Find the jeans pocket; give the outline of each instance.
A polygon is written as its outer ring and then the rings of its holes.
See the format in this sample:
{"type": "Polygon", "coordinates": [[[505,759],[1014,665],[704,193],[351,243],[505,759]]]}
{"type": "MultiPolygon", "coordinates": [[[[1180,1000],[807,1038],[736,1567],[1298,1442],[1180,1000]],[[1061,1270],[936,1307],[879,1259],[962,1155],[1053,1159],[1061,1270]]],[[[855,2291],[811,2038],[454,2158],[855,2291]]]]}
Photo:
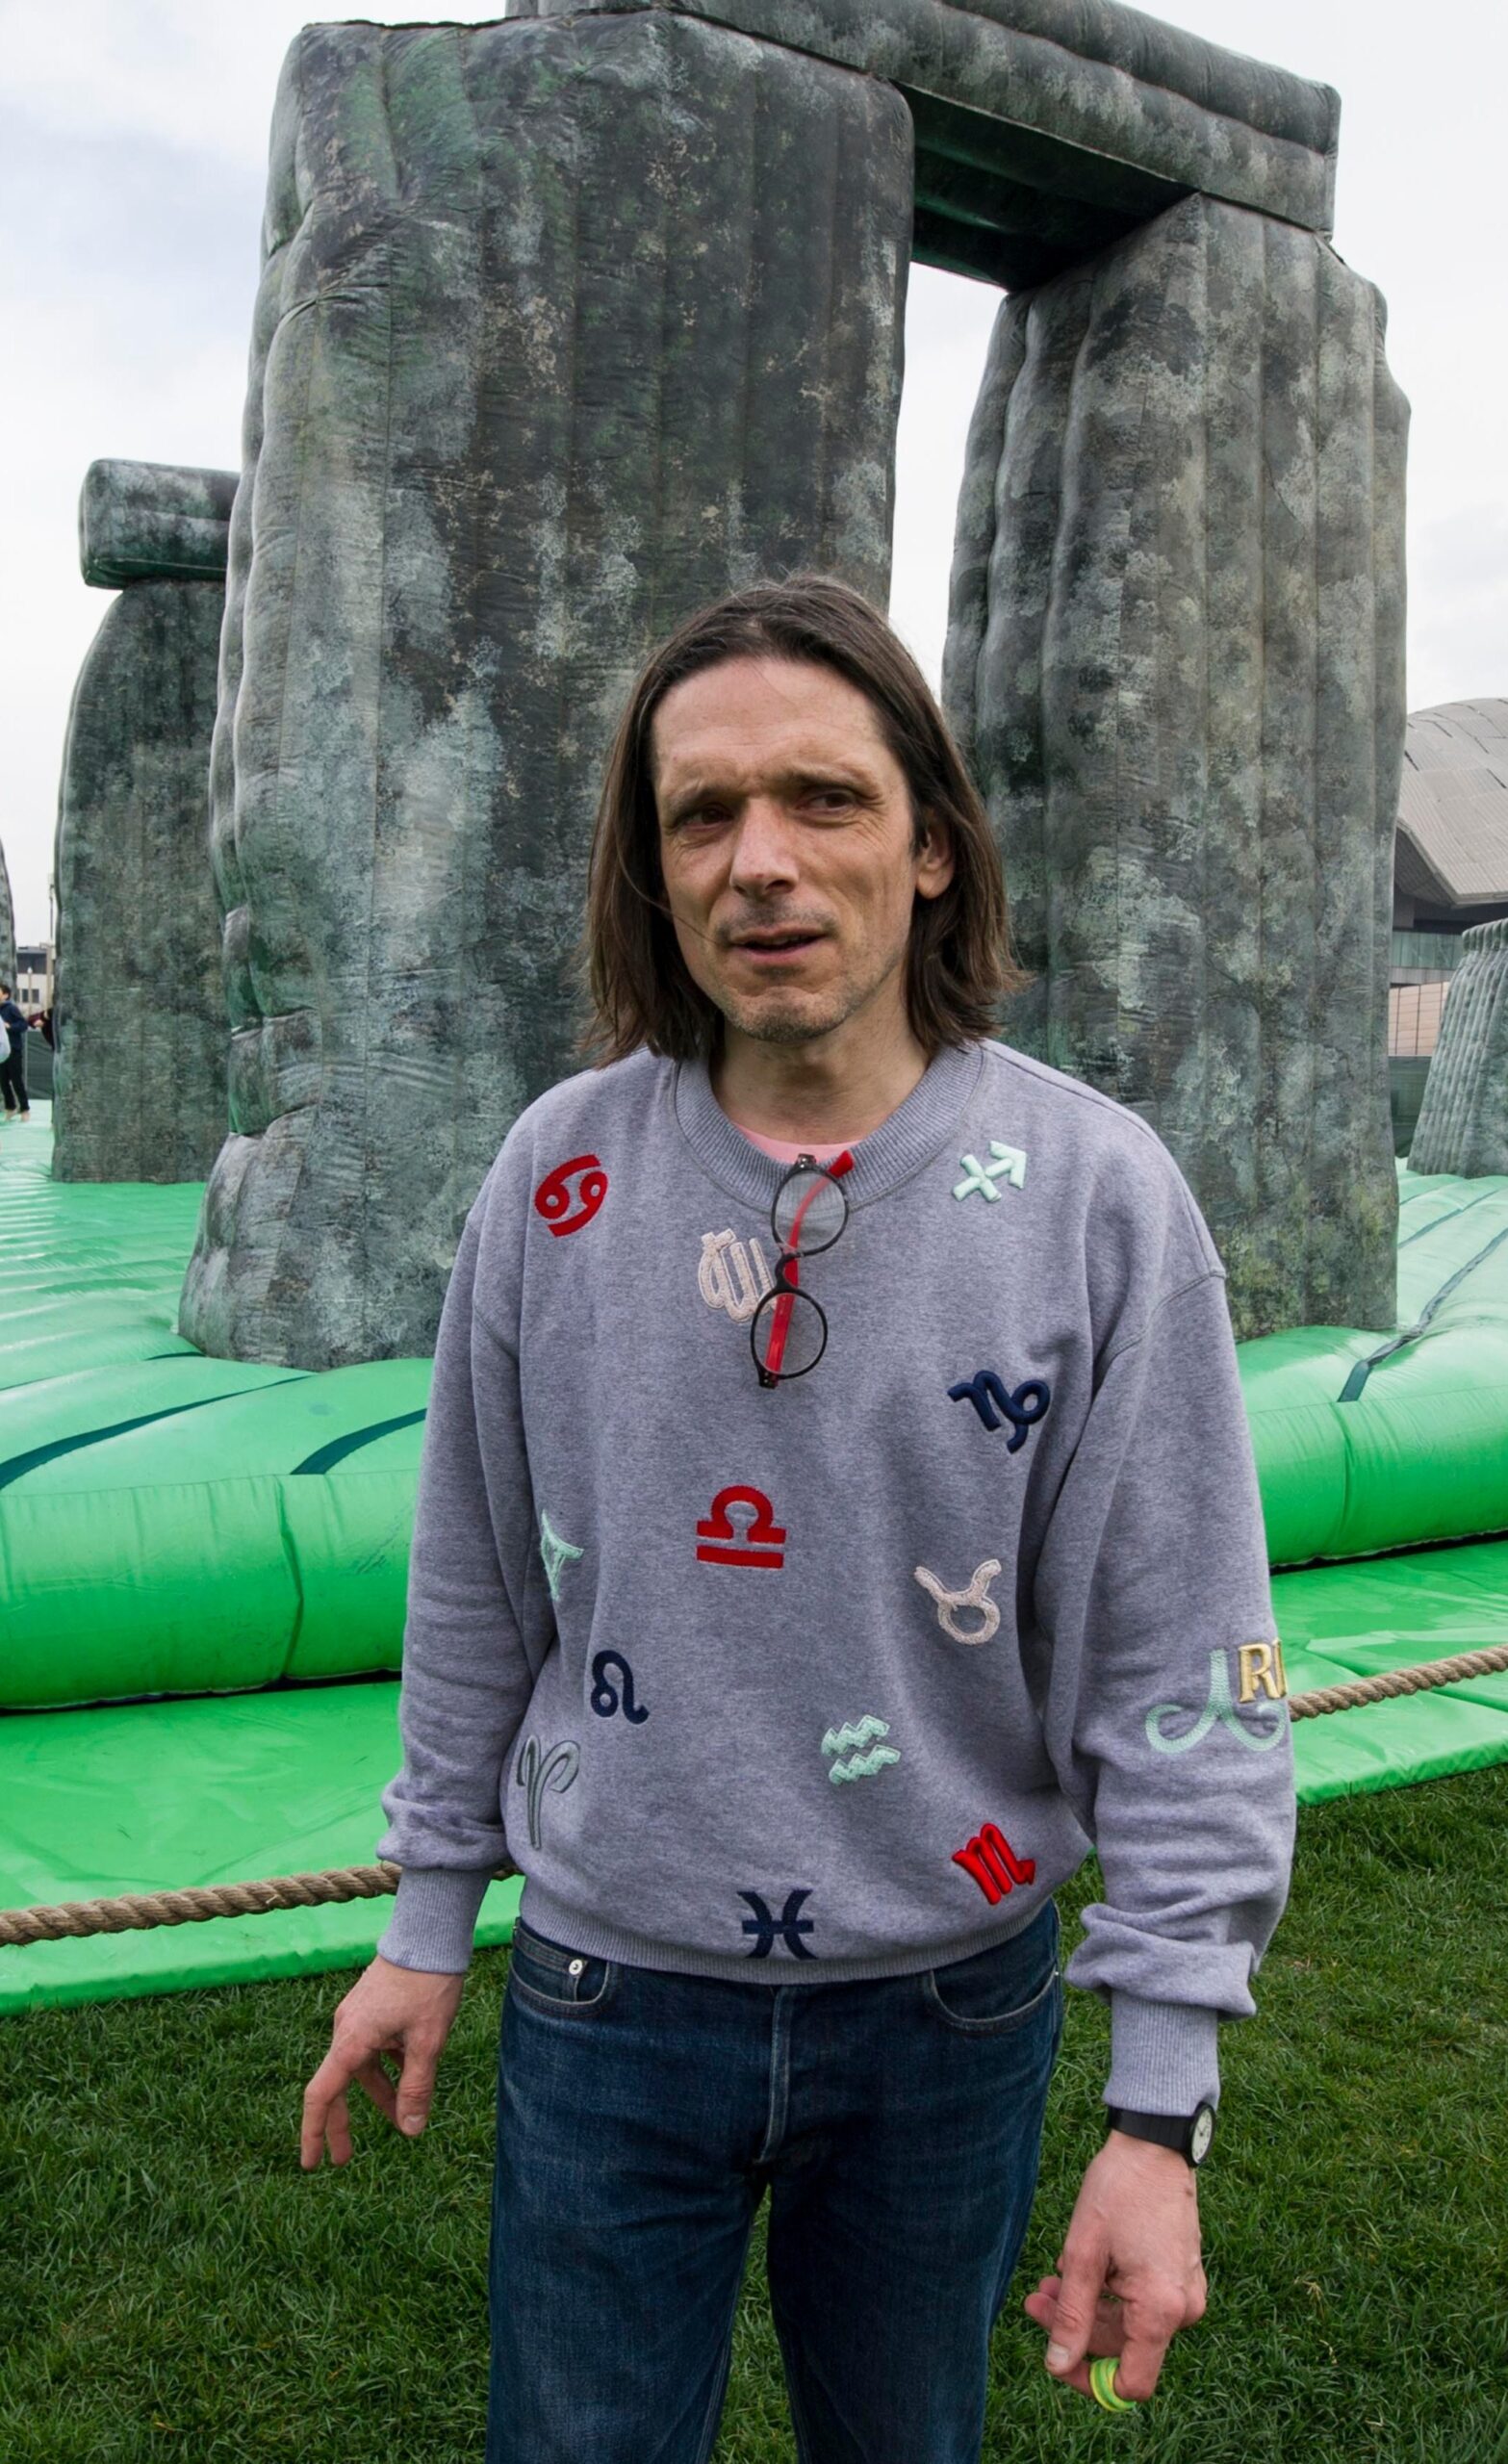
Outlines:
{"type": "Polygon", "coordinates": [[[924,1995],[936,2015],[953,2030],[970,2036],[1005,2036],[1021,2029],[1052,2009],[1056,2028],[1061,2021],[1061,1987],[1059,1960],[1061,1925],[1055,1902],[1050,1901],[1022,1933],[987,1950],[924,1973],[924,1995]]]}
{"type": "Polygon", "coordinates": [[[528,2008],[567,2017],[585,2018],[603,2009],[616,1987],[620,1971],[616,1963],[587,1956],[536,1935],[520,1920],[515,1926],[507,1986],[528,2008]]]}

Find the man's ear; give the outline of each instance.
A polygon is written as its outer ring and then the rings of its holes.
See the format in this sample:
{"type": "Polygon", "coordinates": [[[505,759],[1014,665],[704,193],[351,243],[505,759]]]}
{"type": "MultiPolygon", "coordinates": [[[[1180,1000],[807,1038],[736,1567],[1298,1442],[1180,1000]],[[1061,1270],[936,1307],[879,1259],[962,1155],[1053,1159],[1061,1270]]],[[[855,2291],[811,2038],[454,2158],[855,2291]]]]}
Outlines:
{"type": "Polygon", "coordinates": [[[918,815],[914,853],[916,893],[930,900],[937,898],[952,883],[956,870],[956,853],[951,830],[934,816],[924,811],[918,815]]]}

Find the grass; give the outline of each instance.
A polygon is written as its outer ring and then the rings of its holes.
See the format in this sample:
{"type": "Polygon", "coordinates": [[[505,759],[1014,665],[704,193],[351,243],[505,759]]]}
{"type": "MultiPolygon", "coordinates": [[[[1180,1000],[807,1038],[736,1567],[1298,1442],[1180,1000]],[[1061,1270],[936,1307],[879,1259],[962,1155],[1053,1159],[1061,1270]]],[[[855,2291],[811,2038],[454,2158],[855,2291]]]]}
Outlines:
{"type": "MultiPolygon", "coordinates": [[[[997,2338],[984,2458],[1078,2464],[1118,2453],[1163,2464],[1508,2464],[1508,1958],[1502,1926],[1508,1767],[1306,1811],[1291,1911],[1263,1972],[1260,2020],[1224,2035],[1225,2112],[1202,2193],[1212,2298],[1208,2320],[1180,2340],[1155,2404],[1115,2423],[1048,2382],[1018,2296],[1053,2261],[1082,2167],[1096,2145],[1107,2033],[1100,2006],[1072,1993],[1033,2235],[997,2338]]],[[[410,2147],[364,2110],[353,2166],[307,2178],[296,2169],[297,2104],[346,1976],[189,1992],[0,2021],[0,2456],[6,2464],[460,2464],[480,2454],[486,2358],[485,2263],[497,2012],[504,1954],[476,1959],[428,2134],[410,2147]]],[[[718,2464],[791,2464],[794,2457],[757,2247],[746,2282],[718,2464]]],[[[1069,1918],[1093,1886],[1087,1872],[1063,1905],[1069,1918]]]]}

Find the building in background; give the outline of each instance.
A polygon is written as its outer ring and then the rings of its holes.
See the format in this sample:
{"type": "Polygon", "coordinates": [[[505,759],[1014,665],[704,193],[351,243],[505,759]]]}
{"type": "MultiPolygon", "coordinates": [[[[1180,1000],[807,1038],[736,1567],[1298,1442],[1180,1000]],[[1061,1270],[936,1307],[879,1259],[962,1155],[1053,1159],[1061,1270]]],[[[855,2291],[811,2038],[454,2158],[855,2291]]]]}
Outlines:
{"type": "Polygon", "coordinates": [[[1471,926],[1508,915],[1508,699],[1445,704],[1409,717],[1394,853],[1394,890],[1390,984],[1390,1077],[1395,1149],[1401,1155],[1409,1149],[1451,978],[1460,962],[1462,934],[1471,926]]]}
{"type": "Polygon", "coordinates": [[[15,956],[16,977],[14,996],[19,1006],[29,1014],[33,1011],[51,1008],[53,1000],[54,952],[52,942],[23,944],[17,941],[15,956]]]}

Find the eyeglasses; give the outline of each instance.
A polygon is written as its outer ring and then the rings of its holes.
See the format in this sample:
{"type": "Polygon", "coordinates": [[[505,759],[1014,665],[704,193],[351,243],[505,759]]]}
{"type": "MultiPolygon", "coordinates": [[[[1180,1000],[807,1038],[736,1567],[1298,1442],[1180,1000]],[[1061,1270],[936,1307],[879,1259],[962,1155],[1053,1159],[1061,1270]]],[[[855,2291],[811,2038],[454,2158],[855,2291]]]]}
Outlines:
{"type": "Polygon", "coordinates": [[[766,1387],[808,1373],[821,1358],[828,1342],[828,1321],[819,1303],[799,1285],[800,1261],[832,1247],[846,1226],[850,1208],[839,1179],[852,1168],[853,1156],[846,1150],[827,1168],[808,1155],[800,1156],[779,1185],[771,1211],[772,1229],[779,1249],[774,1283],[761,1300],[751,1323],[751,1344],[760,1385],[766,1387]]]}

